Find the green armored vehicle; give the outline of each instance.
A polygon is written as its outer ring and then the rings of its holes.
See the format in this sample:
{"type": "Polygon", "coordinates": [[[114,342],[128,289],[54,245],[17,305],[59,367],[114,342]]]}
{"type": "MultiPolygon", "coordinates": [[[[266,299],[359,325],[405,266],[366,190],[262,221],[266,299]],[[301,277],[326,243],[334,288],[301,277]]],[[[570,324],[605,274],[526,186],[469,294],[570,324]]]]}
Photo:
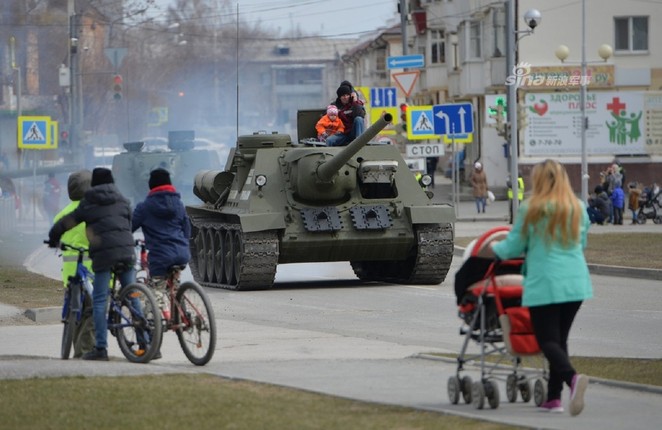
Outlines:
{"type": "Polygon", "coordinates": [[[256,133],[239,137],[224,171],[201,171],[195,177],[194,192],[204,203],[185,207],[192,223],[191,249],[192,253],[191,269],[195,280],[204,285],[239,290],[269,289],[273,286],[277,265],[287,263],[349,261],[357,277],[362,280],[412,284],[439,284],[444,280],[452,262],[454,210],[450,205],[433,204],[430,193],[421,187],[394,145],[368,143],[392,120],[388,113],[346,147],[329,147],[312,144],[316,123],[323,111],[299,111],[297,128],[300,141],[311,144],[294,144],[289,135],[256,133]]]}
{"type": "Polygon", "coordinates": [[[182,197],[184,202],[191,203],[197,200],[193,194],[193,180],[195,174],[202,169],[218,169],[221,165],[217,152],[213,150],[195,149],[195,135],[193,131],[169,131],[167,147],[146,149],[144,141],[124,143],[125,151],[113,157],[112,170],[116,184],[123,195],[131,200],[134,204],[144,200],[149,191],[148,182],[150,172],[157,168],[164,168],[170,172],[173,184],[182,197]]]}

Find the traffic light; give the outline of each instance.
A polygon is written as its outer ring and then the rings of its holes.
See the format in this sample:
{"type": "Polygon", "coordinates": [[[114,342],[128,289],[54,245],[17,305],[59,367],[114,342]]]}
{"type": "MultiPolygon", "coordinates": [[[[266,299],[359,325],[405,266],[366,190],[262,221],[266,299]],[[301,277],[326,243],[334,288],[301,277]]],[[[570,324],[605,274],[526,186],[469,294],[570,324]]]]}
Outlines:
{"type": "Polygon", "coordinates": [[[68,130],[62,130],[60,133],[59,142],[59,146],[62,148],[68,148],[69,146],[69,134],[68,130]]]}
{"type": "Polygon", "coordinates": [[[402,103],[399,105],[400,111],[400,121],[398,121],[402,124],[402,128],[404,132],[407,132],[407,116],[408,104],[406,103],[402,103]]]}
{"type": "Polygon", "coordinates": [[[117,74],[113,76],[113,99],[119,102],[122,98],[123,80],[121,75],[117,74]]]}
{"type": "Polygon", "coordinates": [[[497,133],[502,137],[505,133],[505,129],[504,124],[505,126],[504,116],[505,114],[504,103],[499,103],[499,98],[496,105],[488,107],[489,117],[495,121],[496,125],[497,133]]]}

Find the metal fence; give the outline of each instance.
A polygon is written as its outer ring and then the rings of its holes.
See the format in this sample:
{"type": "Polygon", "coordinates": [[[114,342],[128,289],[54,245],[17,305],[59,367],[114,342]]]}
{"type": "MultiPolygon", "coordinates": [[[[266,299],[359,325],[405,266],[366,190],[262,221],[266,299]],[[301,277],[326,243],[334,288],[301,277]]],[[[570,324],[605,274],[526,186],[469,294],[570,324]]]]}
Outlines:
{"type": "Polygon", "coordinates": [[[5,234],[11,232],[15,229],[17,223],[16,214],[16,209],[15,202],[13,197],[4,197],[0,196],[0,234],[5,234]]]}

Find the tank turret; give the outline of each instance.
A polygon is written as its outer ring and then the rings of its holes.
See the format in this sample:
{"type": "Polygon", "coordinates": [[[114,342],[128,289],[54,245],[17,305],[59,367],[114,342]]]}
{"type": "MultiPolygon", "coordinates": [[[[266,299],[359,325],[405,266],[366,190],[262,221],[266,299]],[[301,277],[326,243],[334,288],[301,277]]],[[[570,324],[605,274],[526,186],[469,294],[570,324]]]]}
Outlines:
{"type": "MultiPolygon", "coordinates": [[[[240,136],[224,170],[202,171],[195,176],[193,192],[202,201],[202,205],[188,205],[187,210],[192,222],[191,267],[194,278],[203,285],[242,290],[271,288],[278,264],[306,262],[349,261],[360,280],[414,284],[440,284],[445,278],[452,260],[454,211],[451,205],[433,203],[430,192],[422,189],[395,145],[370,142],[392,119],[387,113],[346,147],[330,147],[293,142],[289,135],[258,133],[248,136],[240,136]]],[[[306,143],[301,129],[313,136],[315,122],[323,112],[315,110],[299,116],[299,138],[306,143]]]]}
{"type": "Polygon", "coordinates": [[[192,179],[197,171],[201,169],[221,168],[219,157],[216,152],[211,150],[200,150],[194,148],[194,131],[175,131],[169,133],[168,148],[145,150],[145,143],[141,141],[124,143],[125,151],[113,157],[112,169],[116,184],[123,195],[131,200],[134,204],[143,200],[149,192],[148,181],[150,172],[157,168],[164,168],[170,172],[173,184],[185,202],[191,203],[196,199],[191,191],[193,187],[192,179]]]}

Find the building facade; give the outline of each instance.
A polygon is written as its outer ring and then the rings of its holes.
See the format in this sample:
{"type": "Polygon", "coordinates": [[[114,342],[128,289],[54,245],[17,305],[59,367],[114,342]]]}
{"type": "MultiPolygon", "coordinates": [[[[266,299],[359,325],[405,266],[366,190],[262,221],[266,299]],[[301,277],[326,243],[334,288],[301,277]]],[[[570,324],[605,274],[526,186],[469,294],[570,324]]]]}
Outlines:
{"type": "MultiPolygon", "coordinates": [[[[495,119],[498,103],[506,110],[507,82],[517,85],[519,168],[526,177],[532,165],[548,157],[559,159],[566,165],[576,191],[580,190],[580,170],[582,157],[587,157],[590,189],[600,181],[600,172],[617,159],[629,173],[626,179],[648,184],[660,179],[655,177],[662,155],[662,49],[653,43],[660,35],[662,29],[654,24],[662,15],[662,9],[653,3],[630,0],[584,0],[561,5],[539,0],[515,0],[516,14],[514,28],[517,33],[515,60],[515,70],[506,70],[506,40],[508,25],[506,18],[506,1],[411,0],[407,2],[406,53],[424,55],[425,64],[407,101],[413,106],[462,102],[470,102],[474,110],[474,142],[464,145],[468,169],[477,160],[485,165],[491,188],[504,187],[510,170],[509,149],[500,121],[495,119]],[[586,12],[586,76],[581,77],[582,5],[586,12]],[[522,16],[530,9],[536,9],[543,15],[540,23],[531,34],[522,16]],[[582,117],[580,98],[580,84],[586,82],[586,109],[582,117]],[[581,124],[586,124],[586,154],[581,153],[581,124]]],[[[390,81],[377,80],[356,72],[358,65],[379,55],[403,55],[402,43],[394,33],[389,41],[380,34],[371,41],[364,41],[359,50],[355,49],[346,64],[360,85],[393,85],[393,75],[403,70],[387,70],[390,81]]]]}

